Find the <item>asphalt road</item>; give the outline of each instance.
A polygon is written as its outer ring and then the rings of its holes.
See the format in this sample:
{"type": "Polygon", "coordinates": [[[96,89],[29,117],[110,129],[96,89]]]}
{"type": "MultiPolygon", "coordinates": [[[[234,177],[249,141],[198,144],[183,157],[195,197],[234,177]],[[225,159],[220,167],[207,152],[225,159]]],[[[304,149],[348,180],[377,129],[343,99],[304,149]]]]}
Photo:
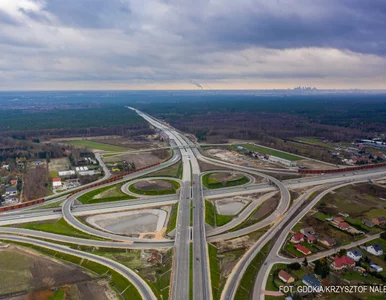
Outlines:
{"type": "Polygon", "coordinates": [[[183,142],[175,131],[147,115],[135,109],[137,113],[155,127],[163,131],[176,145],[179,149],[183,165],[182,186],[180,194],[180,198],[175,235],[174,262],[173,264],[171,294],[172,299],[189,299],[190,277],[190,244],[191,240],[190,227],[190,218],[191,178],[191,173],[190,156],[187,149],[184,148],[183,142]]]}
{"type": "Polygon", "coordinates": [[[138,243],[106,241],[80,238],[40,231],[20,228],[4,227],[0,227],[0,234],[7,234],[34,237],[32,238],[46,239],[62,243],[67,243],[72,244],[92,247],[99,248],[108,248],[131,249],[141,249],[170,248],[174,246],[172,241],[164,243],[157,243],[153,244],[149,243],[138,243]]]}
{"type": "MultiPolygon", "coordinates": [[[[296,203],[281,221],[276,228],[275,233],[276,234],[280,232],[280,234],[276,240],[275,244],[272,246],[263,266],[260,269],[255,280],[253,295],[254,295],[254,299],[264,299],[264,296],[262,292],[265,288],[267,280],[269,275],[269,271],[274,264],[281,261],[285,261],[286,260],[279,256],[279,252],[282,246],[285,241],[288,234],[292,228],[294,226],[327,194],[334,190],[353,183],[354,182],[346,182],[346,183],[334,186],[327,189],[319,194],[311,201],[304,207],[300,213],[298,211],[299,207],[303,204],[304,201],[300,201],[296,203]],[[291,220],[284,228],[283,226],[287,221],[291,220]]],[[[311,194],[314,190],[310,190],[307,194],[311,194]]],[[[365,181],[357,181],[354,183],[367,182],[365,181]]]]}
{"type": "Polygon", "coordinates": [[[75,250],[65,246],[55,244],[48,242],[26,237],[7,235],[0,235],[0,240],[5,240],[24,243],[30,244],[75,256],[86,259],[90,260],[103,265],[119,273],[132,283],[137,289],[141,295],[143,299],[150,300],[157,299],[153,292],[146,282],[138,275],[133,271],[127,267],[117,262],[107,258],[99,256],[86,252],[75,250]]]}

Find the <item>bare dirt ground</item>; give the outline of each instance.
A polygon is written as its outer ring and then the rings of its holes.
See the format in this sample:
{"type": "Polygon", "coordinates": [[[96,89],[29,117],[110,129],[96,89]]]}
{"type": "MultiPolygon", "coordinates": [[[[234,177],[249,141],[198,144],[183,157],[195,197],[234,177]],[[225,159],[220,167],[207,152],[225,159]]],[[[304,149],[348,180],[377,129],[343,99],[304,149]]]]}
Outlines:
{"type": "Polygon", "coordinates": [[[200,169],[201,172],[216,170],[229,170],[231,169],[221,166],[219,166],[211,164],[198,160],[198,162],[200,169]]]}
{"type": "Polygon", "coordinates": [[[280,197],[279,193],[275,195],[263,203],[256,213],[252,215],[250,219],[255,220],[259,220],[267,216],[275,211],[279,203],[280,197]]]}
{"type": "Polygon", "coordinates": [[[49,166],[49,171],[52,172],[57,172],[65,170],[68,170],[70,165],[68,158],[60,158],[56,159],[50,159],[49,166]]]}
{"type": "Polygon", "coordinates": [[[131,162],[129,163],[134,162],[136,168],[139,168],[147,166],[161,162],[162,160],[158,157],[154,155],[149,152],[145,152],[141,153],[127,153],[119,155],[107,157],[104,157],[104,161],[107,162],[116,162],[126,160],[124,161],[131,162]]]}
{"type": "Polygon", "coordinates": [[[173,189],[173,184],[164,180],[148,180],[146,179],[135,183],[134,186],[136,189],[145,191],[154,190],[158,191],[162,190],[166,190],[173,189]]]}
{"type": "Polygon", "coordinates": [[[236,173],[224,173],[220,172],[222,173],[215,173],[210,175],[209,178],[216,180],[220,182],[227,182],[229,181],[241,179],[244,175],[243,175],[236,173]]]}
{"type": "Polygon", "coordinates": [[[0,295],[13,292],[22,291],[27,291],[26,295],[12,298],[15,299],[48,299],[52,296],[51,287],[65,287],[66,291],[66,295],[71,286],[75,289],[79,290],[78,297],[66,297],[66,299],[98,299],[102,300],[109,299],[106,295],[105,291],[110,289],[105,284],[101,284],[94,280],[93,277],[75,266],[65,262],[55,260],[28,248],[12,245],[7,248],[0,250],[0,295]]]}
{"type": "Polygon", "coordinates": [[[244,165],[246,164],[251,167],[264,168],[284,168],[278,165],[269,163],[269,162],[238,153],[237,151],[233,151],[225,149],[216,148],[212,148],[210,149],[205,149],[205,150],[209,155],[213,157],[221,160],[239,165],[244,165]]]}
{"type": "Polygon", "coordinates": [[[297,165],[300,166],[304,166],[308,169],[319,169],[323,170],[330,169],[334,168],[330,165],[332,164],[325,164],[321,162],[310,160],[305,159],[297,162],[297,165]]]}

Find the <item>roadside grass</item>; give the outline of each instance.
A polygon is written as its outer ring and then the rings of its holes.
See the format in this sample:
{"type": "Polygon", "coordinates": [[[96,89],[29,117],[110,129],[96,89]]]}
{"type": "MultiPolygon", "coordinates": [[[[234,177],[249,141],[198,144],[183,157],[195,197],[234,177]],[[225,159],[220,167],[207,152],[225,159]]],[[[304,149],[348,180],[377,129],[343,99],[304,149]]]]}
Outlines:
{"type": "Polygon", "coordinates": [[[317,219],[323,222],[326,221],[327,218],[330,218],[330,216],[327,216],[327,215],[323,213],[318,211],[319,212],[317,212],[314,214],[312,216],[317,219]]]}
{"type": "Polygon", "coordinates": [[[214,189],[242,185],[250,182],[250,180],[248,177],[244,176],[242,178],[234,180],[227,181],[224,183],[216,180],[212,178],[210,178],[210,176],[216,173],[207,173],[209,174],[205,174],[202,178],[202,182],[205,187],[209,189],[214,189]]]}
{"type": "Polygon", "coordinates": [[[211,201],[205,200],[205,219],[206,223],[212,226],[221,226],[226,224],[232,220],[234,216],[221,215],[217,213],[215,206],[211,201]]]}
{"type": "Polygon", "coordinates": [[[78,200],[84,204],[92,204],[106,202],[110,202],[124,200],[136,199],[136,197],[123,193],[120,189],[121,185],[116,185],[114,186],[109,186],[100,188],[89,192],[82,195],[78,197],[78,200]],[[116,196],[97,198],[94,197],[104,192],[108,191],[109,190],[113,190],[113,191],[116,196]]]}
{"type": "Polygon", "coordinates": [[[183,169],[182,164],[181,162],[178,162],[168,167],[151,173],[144,176],[143,177],[143,178],[154,177],[166,177],[177,178],[182,179],[182,173],[183,169]]]}
{"type": "Polygon", "coordinates": [[[272,155],[278,157],[292,161],[296,161],[304,159],[304,158],[298,156],[293,154],[269,148],[263,146],[259,146],[254,144],[243,144],[239,145],[235,145],[235,147],[240,146],[241,146],[249,150],[258,152],[264,154],[272,155]]]}
{"type": "Polygon", "coordinates": [[[62,201],[58,201],[53,203],[48,203],[48,204],[33,208],[31,210],[45,209],[52,208],[57,208],[61,206],[61,204],[66,200],[60,200],[62,201]]]}
{"type": "Polygon", "coordinates": [[[236,292],[235,299],[242,300],[248,300],[252,294],[253,290],[254,280],[258,271],[261,267],[270,247],[270,243],[269,241],[253,259],[251,263],[247,268],[241,280],[236,292]]]}
{"type": "Polygon", "coordinates": [[[127,149],[123,147],[106,144],[92,141],[84,140],[72,140],[70,141],[64,141],[63,143],[69,144],[78,147],[85,147],[93,149],[101,150],[105,151],[118,152],[122,152],[127,150],[127,149]]]}
{"type": "Polygon", "coordinates": [[[213,299],[220,299],[221,294],[220,283],[220,271],[219,264],[217,258],[217,248],[213,245],[209,243],[208,244],[209,263],[210,265],[210,275],[212,290],[213,299]]]}
{"type": "Polygon", "coordinates": [[[175,194],[180,187],[180,185],[177,181],[171,180],[163,180],[172,184],[173,186],[173,188],[172,189],[160,190],[145,190],[137,189],[133,184],[129,186],[129,191],[136,194],[145,195],[162,195],[175,194]]]}
{"type": "Polygon", "coordinates": [[[127,299],[140,300],[142,298],[138,290],[134,287],[132,283],[115,271],[110,269],[105,266],[90,260],[85,259],[72,255],[66,254],[61,252],[25,243],[19,242],[10,241],[10,243],[21,245],[39,252],[43,254],[54,258],[60,260],[68,262],[77,265],[82,268],[91,272],[92,274],[100,276],[101,275],[111,275],[111,280],[110,285],[116,292],[121,293],[123,292],[123,296],[127,299]]]}
{"type": "Polygon", "coordinates": [[[19,224],[12,227],[23,228],[33,230],[46,232],[58,234],[67,236],[78,237],[80,238],[100,240],[100,238],[91,236],[71,226],[62,218],[49,223],[36,222],[32,223],[27,223],[19,224]]]}
{"type": "Polygon", "coordinates": [[[189,292],[189,296],[190,300],[193,300],[193,246],[191,242],[190,244],[190,260],[189,277],[190,285],[189,292]]]}
{"type": "Polygon", "coordinates": [[[177,203],[172,206],[170,215],[167,227],[166,234],[166,235],[176,228],[176,224],[177,220],[178,212],[179,203],[177,203]]]}
{"type": "Polygon", "coordinates": [[[102,157],[109,157],[118,155],[120,154],[114,153],[107,153],[102,155],[104,156],[102,157]]]}

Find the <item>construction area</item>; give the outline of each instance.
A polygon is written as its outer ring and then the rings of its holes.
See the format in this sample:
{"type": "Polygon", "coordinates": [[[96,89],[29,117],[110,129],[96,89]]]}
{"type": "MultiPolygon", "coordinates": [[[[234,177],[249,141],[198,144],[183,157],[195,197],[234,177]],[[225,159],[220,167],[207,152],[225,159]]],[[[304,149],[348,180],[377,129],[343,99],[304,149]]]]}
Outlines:
{"type": "Polygon", "coordinates": [[[43,255],[36,251],[21,246],[9,245],[8,247],[0,249],[0,298],[16,300],[35,299],[44,300],[52,299],[59,290],[64,294],[63,299],[86,299],[109,300],[118,299],[115,293],[110,288],[108,284],[109,280],[103,276],[93,276],[87,273],[82,269],[74,265],[57,260],[43,255]]]}

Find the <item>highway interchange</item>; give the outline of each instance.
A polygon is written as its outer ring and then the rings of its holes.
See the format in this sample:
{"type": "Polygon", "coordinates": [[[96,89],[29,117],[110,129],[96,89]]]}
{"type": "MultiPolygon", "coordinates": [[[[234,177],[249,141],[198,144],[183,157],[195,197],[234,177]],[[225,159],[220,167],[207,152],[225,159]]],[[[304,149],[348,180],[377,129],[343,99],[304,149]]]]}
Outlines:
{"type": "MultiPolygon", "coordinates": [[[[79,238],[32,230],[8,227],[0,227],[0,240],[22,242],[89,259],[104,265],[118,272],[129,280],[138,290],[144,299],[156,299],[154,293],[145,281],[136,273],[119,263],[102,257],[53,243],[55,242],[93,247],[131,249],[144,249],[173,248],[174,252],[171,276],[170,299],[213,299],[212,292],[208,251],[208,242],[234,238],[247,234],[262,228],[268,228],[264,235],[241,257],[229,277],[221,294],[221,299],[234,299],[241,280],[248,266],[259,251],[271,240],[276,237],[263,265],[257,274],[253,291],[253,299],[264,299],[264,289],[271,267],[278,262],[291,262],[291,260],[280,257],[278,253],[286,236],[291,229],[324,195],[337,188],[355,182],[361,182],[386,176],[386,169],[375,169],[353,173],[340,173],[281,181],[275,178],[273,174],[294,174],[294,171],[273,168],[266,170],[241,166],[204,156],[199,150],[199,146],[186,137],[186,135],[166,124],[140,111],[129,107],[155,127],[168,136],[173,150],[172,158],[156,166],[127,175],[122,180],[81,191],[69,197],[58,195],[51,196],[45,203],[16,211],[0,214],[0,225],[5,225],[62,218],[73,227],[91,236],[98,237],[98,240],[79,238]],[[77,217],[83,215],[170,205],[179,204],[174,239],[167,237],[157,240],[132,237],[109,233],[94,228],[80,221],[77,217]],[[137,178],[172,165],[182,160],[183,170],[179,195],[150,197],[143,197],[139,199],[86,205],[76,205],[76,198],[94,189],[119,183],[133,182],[137,178]],[[255,208],[269,198],[266,194],[250,204],[239,217],[228,224],[208,231],[205,225],[205,199],[255,193],[268,192],[272,195],[280,193],[280,200],[276,210],[268,217],[251,226],[232,232],[228,231],[245,220],[255,208]],[[263,177],[265,182],[215,190],[205,190],[202,185],[202,174],[198,161],[208,163],[247,174],[263,177]],[[291,204],[289,189],[307,188],[307,191],[291,204]],[[63,201],[62,211],[41,208],[48,203],[53,203],[63,201]],[[306,205],[303,205],[314,191],[321,192],[306,205]],[[190,269],[192,261],[193,278],[190,278],[190,269]]],[[[111,176],[101,157],[97,155],[98,160],[104,171],[103,181],[111,176]]]]}

